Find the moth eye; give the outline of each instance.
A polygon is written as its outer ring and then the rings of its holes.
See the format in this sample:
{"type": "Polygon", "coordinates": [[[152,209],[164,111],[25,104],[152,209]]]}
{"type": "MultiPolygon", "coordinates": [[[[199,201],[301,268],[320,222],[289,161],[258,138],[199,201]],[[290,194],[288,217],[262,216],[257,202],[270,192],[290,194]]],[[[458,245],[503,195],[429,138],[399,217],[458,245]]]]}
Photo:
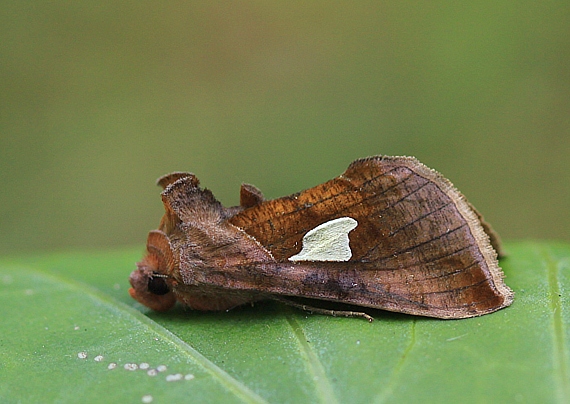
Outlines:
{"type": "Polygon", "coordinates": [[[170,292],[169,288],[164,278],[160,277],[155,277],[151,276],[148,280],[148,291],[156,295],[164,295],[170,292]]]}

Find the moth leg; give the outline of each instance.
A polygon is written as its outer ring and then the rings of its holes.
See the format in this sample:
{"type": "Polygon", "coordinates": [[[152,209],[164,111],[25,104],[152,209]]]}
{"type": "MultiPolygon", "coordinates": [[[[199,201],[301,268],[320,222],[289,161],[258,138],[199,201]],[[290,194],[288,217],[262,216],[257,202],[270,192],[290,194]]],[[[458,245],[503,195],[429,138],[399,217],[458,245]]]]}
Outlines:
{"type": "Polygon", "coordinates": [[[313,313],[316,313],[335,317],[339,316],[348,317],[361,317],[371,322],[375,319],[373,317],[363,312],[348,311],[340,310],[332,310],[301,304],[280,296],[271,296],[271,299],[296,308],[313,313]]]}

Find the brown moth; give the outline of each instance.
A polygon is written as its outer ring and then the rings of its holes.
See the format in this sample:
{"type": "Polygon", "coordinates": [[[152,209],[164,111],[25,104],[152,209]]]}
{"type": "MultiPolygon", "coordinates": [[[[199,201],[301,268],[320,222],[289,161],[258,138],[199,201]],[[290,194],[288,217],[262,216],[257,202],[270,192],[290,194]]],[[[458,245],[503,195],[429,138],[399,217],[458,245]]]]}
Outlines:
{"type": "Polygon", "coordinates": [[[200,188],[198,179],[191,173],[176,172],[159,178],[165,212],[158,229],[149,233],[146,254],[130,277],[132,298],[154,310],[166,311],[178,301],[194,310],[227,310],[243,304],[268,299],[277,300],[312,311],[334,315],[373,317],[361,312],[327,310],[302,305],[295,301],[295,297],[336,302],[409,314],[448,319],[466,318],[494,312],[511,304],[514,294],[503,282],[503,273],[497,262],[497,252],[501,253],[499,239],[477,211],[448,180],[411,157],[378,156],[354,161],[342,175],[308,190],[273,200],[266,200],[256,187],[246,184],[241,187],[240,206],[224,208],[209,190],[200,188]]]}

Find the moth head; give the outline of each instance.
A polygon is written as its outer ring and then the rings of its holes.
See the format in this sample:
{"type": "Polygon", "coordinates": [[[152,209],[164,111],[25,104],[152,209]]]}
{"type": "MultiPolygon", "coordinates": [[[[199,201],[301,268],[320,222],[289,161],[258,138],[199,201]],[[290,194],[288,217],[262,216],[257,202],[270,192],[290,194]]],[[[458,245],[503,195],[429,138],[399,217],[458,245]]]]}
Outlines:
{"type": "Polygon", "coordinates": [[[137,263],[137,269],[131,273],[129,280],[132,287],[129,290],[129,295],[140,303],[156,311],[165,311],[170,309],[177,300],[172,290],[167,276],[159,272],[158,261],[155,256],[149,254],[141,262],[137,263]]]}
{"type": "Polygon", "coordinates": [[[171,308],[176,302],[176,297],[172,290],[172,283],[169,275],[172,269],[173,263],[171,248],[167,237],[160,231],[154,231],[149,234],[147,245],[147,249],[148,253],[141,262],[137,263],[137,269],[131,273],[129,280],[132,287],[129,290],[129,295],[142,304],[156,311],[165,311],[171,308]]]}

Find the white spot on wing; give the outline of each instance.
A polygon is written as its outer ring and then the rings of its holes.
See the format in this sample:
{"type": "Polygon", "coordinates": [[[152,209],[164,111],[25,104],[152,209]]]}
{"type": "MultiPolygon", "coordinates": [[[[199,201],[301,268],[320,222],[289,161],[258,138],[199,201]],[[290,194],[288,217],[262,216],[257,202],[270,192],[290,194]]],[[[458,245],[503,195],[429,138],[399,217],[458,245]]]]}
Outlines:
{"type": "Polygon", "coordinates": [[[289,258],[290,261],[348,261],[352,255],[349,244],[349,240],[348,233],[352,230],[357,227],[358,223],[355,219],[348,217],[341,217],[324,223],[307,232],[303,238],[303,247],[299,253],[289,258]]]}

